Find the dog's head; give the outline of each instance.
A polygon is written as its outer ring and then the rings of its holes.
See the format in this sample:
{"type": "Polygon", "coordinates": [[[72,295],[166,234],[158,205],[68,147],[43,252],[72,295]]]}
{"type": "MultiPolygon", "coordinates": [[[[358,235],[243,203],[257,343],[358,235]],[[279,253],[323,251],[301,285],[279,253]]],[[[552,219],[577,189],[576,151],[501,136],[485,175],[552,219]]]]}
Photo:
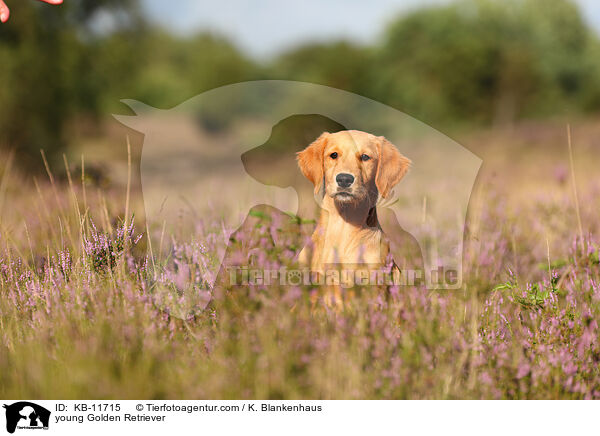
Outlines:
{"type": "Polygon", "coordinates": [[[305,149],[297,154],[298,163],[302,172],[314,185],[316,194],[320,191],[324,183],[325,195],[330,197],[339,205],[368,202],[371,206],[375,204],[379,195],[386,199],[392,187],[403,178],[410,166],[410,160],[401,154],[396,147],[383,137],[377,137],[368,133],[354,130],[332,133],[323,133],[305,149]]]}

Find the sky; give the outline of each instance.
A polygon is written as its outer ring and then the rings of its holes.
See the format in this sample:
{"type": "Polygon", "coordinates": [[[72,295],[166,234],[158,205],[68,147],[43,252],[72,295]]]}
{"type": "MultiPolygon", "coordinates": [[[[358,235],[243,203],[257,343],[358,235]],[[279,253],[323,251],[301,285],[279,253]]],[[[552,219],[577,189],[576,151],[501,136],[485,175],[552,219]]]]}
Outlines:
{"type": "MultiPolygon", "coordinates": [[[[375,41],[388,23],[402,13],[423,6],[446,3],[451,0],[262,0],[179,0],[171,2],[167,0],[141,0],[151,19],[178,33],[187,34],[202,30],[207,30],[227,36],[239,47],[255,57],[265,59],[273,56],[289,48],[306,42],[336,39],[347,39],[360,43],[369,43],[375,41]]],[[[600,0],[575,0],[581,7],[587,21],[600,32],[600,0]]]]}

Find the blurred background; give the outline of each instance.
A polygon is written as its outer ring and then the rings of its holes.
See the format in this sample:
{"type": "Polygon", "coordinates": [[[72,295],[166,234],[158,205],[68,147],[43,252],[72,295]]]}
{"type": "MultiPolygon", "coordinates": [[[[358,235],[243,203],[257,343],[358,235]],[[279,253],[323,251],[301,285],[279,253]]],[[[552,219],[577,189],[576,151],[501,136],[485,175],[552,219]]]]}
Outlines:
{"type": "MultiPolygon", "coordinates": [[[[65,0],[60,8],[32,0],[6,0],[12,12],[8,23],[0,25],[0,296],[0,398],[37,398],[581,398],[599,395],[598,340],[600,161],[600,2],[596,0],[458,0],[454,1],[348,0],[227,0],[65,0]],[[403,268],[427,255],[403,221],[410,205],[425,226],[445,236],[464,236],[464,292],[423,295],[420,288],[399,292],[382,304],[381,295],[362,293],[344,314],[310,310],[305,290],[226,292],[235,298],[183,325],[149,303],[148,295],[199,294],[204,309],[206,293],[194,292],[215,276],[206,264],[219,268],[220,248],[228,248],[225,265],[289,266],[313,229],[317,209],[312,185],[299,173],[293,155],[324,131],[354,127],[329,112],[284,112],[288,118],[256,120],[257,108],[269,112],[276,103],[295,109],[318,99],[311,93],[268,95],[211,92],[212,102],[185,119],[178,105],[214,87],[260,79],[285,79],[331,86],[318,97],[359,117],[366,130],[381,135],[401,129],[405,142],[393,142],[414,161],[413,170],[398,187],[399,196],[427,188],[453,205],[459,204],[447,191],[466,170],[456,163],[458,146],[443,155],[414,142],[403,124],[346,103],[334,87],[378,101],[418,119],[464,146],[484,160],[468,204],[467,224],[444,203],[436,203],[448,221],[430,220],[436,205],[429,196],[411,204],[396,202],[402,213],[392,242],[406,257],[393,256],[403,268]],[[164,190],[186,200],[176,180],[201,193],[186,203],[194,228],[183,227],[178,214],[173,237],[143,209],[149,203],[164,211],[164,190]],[[259,205],[258,184],[270,184],[285,194],[295,187],[303,213],[290,217],[259,205]],[[130,98],[169,112],[128,118],[127,127],[112,116],[139,114],[130,98]],[[157,195],[145,181],[142,195],[143,167],[154,176],[157,195]],[[239,212],[245,222],[230,239],[222,221],[236,228],[239,212]],[[217,154],[197,157],[188,151],[198,144],[217,154]],[[435,177],[414,177],[435,163],[435,177]],[[156,265],[168,267],[155,288],[156,265]],[[572,165],[566,126],[572,125],[572,165]],[[128,256],[133,235],[144,235],[128,256]],[[123,230],[134,214],[136,230],[123,230]],[[131,145],[131,166],[128,162],[127,136],[131,145]],[[213,173],[228,180],[222,185],[213,173]]],[[[382,223],[397,219],[390,207],[377,210],[382,223]]],[[[431,237],[432,253],[441,244],[431,237]]]]}
{"type": "MultiPolygon", "coordinates": [[[[600,104],[600,5],[590,0],[513,0],[403,1],[399,0],[304,2],[290,2],[235,0],[225,4],[212,2],[144,0],[67,0],[58,8],[34,1],[10,1],[11,19],[0,28],[0,156],[31,175],[44,170],[39,150],[43,148],[53,169],[60,175],[64,153],[71,162],[78,162],[82,153],[86,155],[86,173],[100,186],[118,178],[127,157],[124,137],[130,136],[135,157],[139,155],[144,136],[118,123],[111,114],[133,114],[120,100],[133,99],[167,110],[208,89],[237,82],[261,79],[284,79],[310,82],[343,89],[390,105],[440,130],[493,164],[494,158],[515,166],[526,165],[523,177],[530,181],[549,172],[564,173],[565,122],[576,123],[581,150],[596,150],[600,104]],[[551,157],[546,151],[555,145],[561,155],[551,157]],[[517,149],[521,158],[513,159],[517,149]]],[[[576,164],[595,166],[592,158],[576,164]]]]}

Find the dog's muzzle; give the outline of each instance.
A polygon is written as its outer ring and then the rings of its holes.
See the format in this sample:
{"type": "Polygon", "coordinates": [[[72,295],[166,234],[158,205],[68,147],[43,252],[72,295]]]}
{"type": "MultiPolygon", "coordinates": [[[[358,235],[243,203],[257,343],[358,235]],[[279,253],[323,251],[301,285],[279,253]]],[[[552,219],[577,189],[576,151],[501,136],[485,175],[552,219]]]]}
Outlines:
{"type": "Polygon", "coordinates": [[[346,173],[341,173],[336,176],[336,181],[339,187],[343,188],[347,188],[351,186],[354,182],[355,179],[353,175],[346,173]]]}

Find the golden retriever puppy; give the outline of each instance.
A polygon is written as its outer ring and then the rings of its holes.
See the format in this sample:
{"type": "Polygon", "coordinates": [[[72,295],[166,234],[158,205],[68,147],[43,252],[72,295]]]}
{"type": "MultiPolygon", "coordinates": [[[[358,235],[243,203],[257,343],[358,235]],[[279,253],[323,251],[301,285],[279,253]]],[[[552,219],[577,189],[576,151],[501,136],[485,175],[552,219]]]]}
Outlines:
{"type": "Polygon", "coordinates": [[[412,162],[400,153],[397,148],[383,137],[355,130],[332,133],[323,133],[305,149],[297,154],[297,162],[304,176],[313,182],[315,193],[323,195],[321,214],[312,237],[312,247],[306,246],[299,255],[299,262],[309,266],[313,272],[323,273],[332,265],[344,263],[343,267],[358,268],[356,264],[380,269],[384,264],[389,250],[389,245],[380,227],[377,216],[376,205],[379,198],[386,198],[394,186],[404,177],[412,162]]]}

